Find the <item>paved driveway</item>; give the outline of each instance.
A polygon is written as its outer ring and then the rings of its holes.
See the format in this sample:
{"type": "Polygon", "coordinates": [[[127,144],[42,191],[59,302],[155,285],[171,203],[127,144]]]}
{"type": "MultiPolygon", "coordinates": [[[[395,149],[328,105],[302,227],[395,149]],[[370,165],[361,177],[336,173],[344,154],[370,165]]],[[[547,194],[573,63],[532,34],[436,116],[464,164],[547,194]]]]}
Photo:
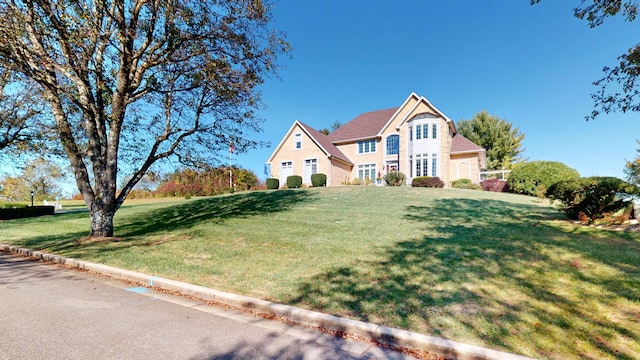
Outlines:
{"type": "Polygon", "coordinates": [[[379,359],[410,359],[405,355],[363,343],[333,337],[316,331],[258,318],[242,313],[205,305],[182,297],[172,296],[105,278],[0,252],[0,359],[379,359]]]}

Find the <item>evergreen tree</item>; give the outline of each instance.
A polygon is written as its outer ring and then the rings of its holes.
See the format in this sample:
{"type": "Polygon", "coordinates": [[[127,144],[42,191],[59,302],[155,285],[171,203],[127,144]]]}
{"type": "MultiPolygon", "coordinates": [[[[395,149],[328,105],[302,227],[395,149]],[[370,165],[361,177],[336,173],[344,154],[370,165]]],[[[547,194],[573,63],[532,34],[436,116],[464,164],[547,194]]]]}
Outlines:
{"type": "Polygon", "coordinates": [[[523,161],[522,154],[524,150],[522,147],[522,142],[525,136],[513,124],[488,113],[484,110],[474,115],[471,120],[461,120],[456,124],[457,132],[476,144],[486,149],[487,161],[487,170],[511,169],[517,163],[523,161]]]}

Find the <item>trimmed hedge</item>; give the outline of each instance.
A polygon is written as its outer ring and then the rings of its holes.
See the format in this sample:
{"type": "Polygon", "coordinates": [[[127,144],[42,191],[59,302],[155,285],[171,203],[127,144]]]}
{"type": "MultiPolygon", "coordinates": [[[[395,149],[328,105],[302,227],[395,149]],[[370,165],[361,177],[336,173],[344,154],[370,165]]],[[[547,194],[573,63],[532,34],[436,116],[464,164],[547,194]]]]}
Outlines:
{"type": "Polygon", "coordinates": [[[0,208],[0,220],[6,220],[23,218],[43,216],[46,215],[55,215],[55,210],[54,206],[35,206],[33,207],[5,208],[0,208]]]}
{"type": "Polygon", "coordinates": [[[383,178],[387,185],[390,186],[401,186],[405,184],[406,180],[406,175],[401,172],[397,171],[392,171],[386,174],[385,174],[383,178]]]}
{"type": "Polygon", "coordinates": [[[631,203],[631,196],[638,193],[637,187],[615,177],[589,177],[560,181],[550,186],[545,195],[552,200],[558,200],[561,204],[559,209],[572,219],[577,219],[586,218],[585,220],[592,221],[625,208],[631,203]]]}
{"type": "Polygon", "coordinates": [[[490,179],[488,179],[480,182],[480,185],[483,191],[500,192],[509,192],[509,187],[507,181],[494,178],[490,179]]]}
{"type": "Polygon", "coordinates": [[[511,192],[521,194],[535,196],[544,197],[548,188],[555,183],[561,181],[575,179],[579,178],[579,173],[575,170],[560,162],[550,161],[533,161],[516,165],[508,177],[507,184],[511,192]]]}
{"type": "Polygon", "coordinates": [[[444,186],[444,182],[438,177],[431,177],[425,176],[427,177],[417,177],[412,180],[412,182],[411,186],[414,187],[420,187],[439,188],[443,188],[444,186]]]}
{"type": "Polygon", "coordinates": [[[266,185],[267,189],[278,189],[279,187],[279,179],[277,178],[267,178],[266,181],[266,185]]]}
{"type": "Polygon", "coordinates": [[[481,185],[477,184],[473,184],[471,180],[470,179],[462,178],[464,179],[460,179],[452,181],[451,186],[452,188],[463,189],[482,190],[482,189],[481,185]]]}
{"type": "Polygon", "coordinates": [[[297,175],[290,175],[292,176],[288,176],[286,181],[288,189],[289,188],[300,188],[302,185],[302,177],[297,175]]]}
{"type": "Polygon", "coordinates": [[[313,187],[321,187],[326,186],[327,175],[321,173],[311,174],[311,182],[313,187]]]}

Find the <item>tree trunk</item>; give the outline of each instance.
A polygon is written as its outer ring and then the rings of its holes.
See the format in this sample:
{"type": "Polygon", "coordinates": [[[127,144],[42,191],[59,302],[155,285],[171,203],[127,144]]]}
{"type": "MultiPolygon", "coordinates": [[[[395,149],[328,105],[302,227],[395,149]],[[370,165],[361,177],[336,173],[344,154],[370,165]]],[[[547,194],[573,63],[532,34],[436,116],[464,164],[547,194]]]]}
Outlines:
{"type": "Polygon", "coordinates": [[[93,209],[91,212],[91,228],[90,237],[113,237],[113,218],[116,212],[109,211],[105,211],[101,209],[93,209]]]}

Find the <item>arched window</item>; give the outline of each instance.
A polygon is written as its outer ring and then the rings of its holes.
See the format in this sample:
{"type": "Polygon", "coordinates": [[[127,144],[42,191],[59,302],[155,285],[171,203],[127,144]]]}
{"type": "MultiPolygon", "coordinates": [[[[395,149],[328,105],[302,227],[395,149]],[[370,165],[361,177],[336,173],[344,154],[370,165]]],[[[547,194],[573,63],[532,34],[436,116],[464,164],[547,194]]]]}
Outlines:
{"type": "Polygon", "coordinates": [[[386,138],[386,154],[389,155],[395,155],[399,154],[399,135],[391,135],[386,138]]]}

